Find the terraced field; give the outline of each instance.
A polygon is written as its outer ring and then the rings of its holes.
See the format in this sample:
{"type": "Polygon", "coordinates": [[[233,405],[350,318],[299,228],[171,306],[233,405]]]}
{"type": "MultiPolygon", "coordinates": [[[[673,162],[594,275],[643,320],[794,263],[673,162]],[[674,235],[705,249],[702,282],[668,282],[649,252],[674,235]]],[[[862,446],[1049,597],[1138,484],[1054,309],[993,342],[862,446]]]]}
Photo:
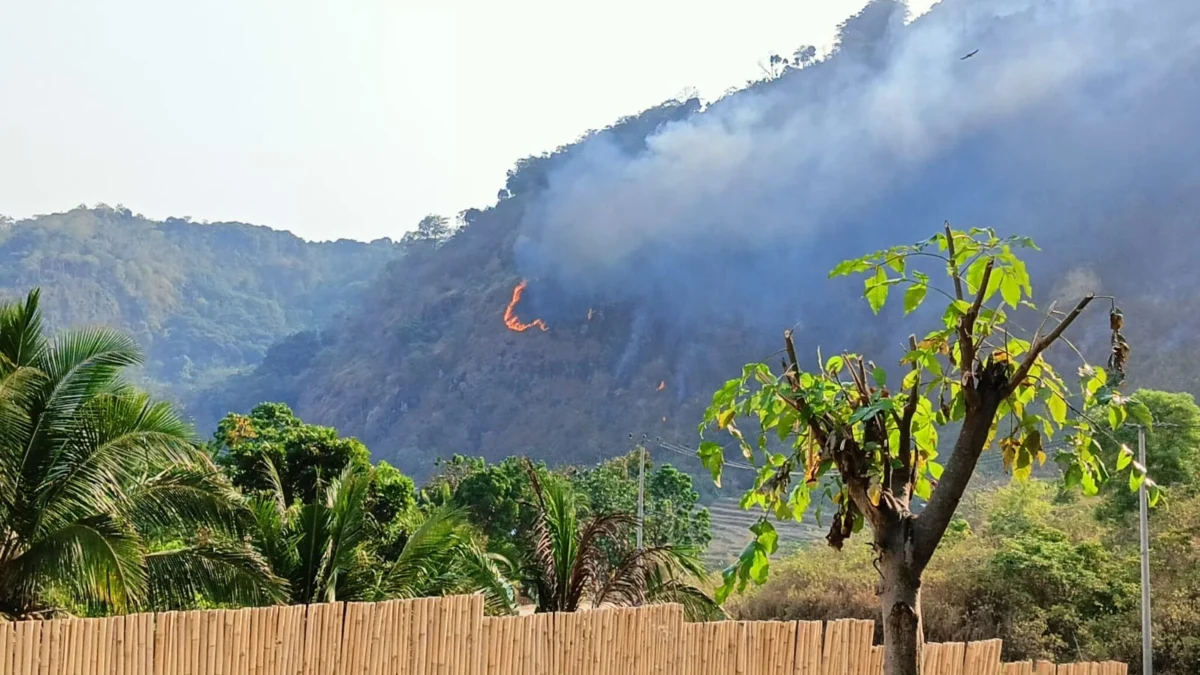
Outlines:
{"type": "MultiPolygon", "coordinates": [[[[740,491],[727,485],[719,493],[719,497],[708,506],[711,513],[713,538],[705,557],[706,562],[711,570],[717,571],[725,567],[739,555],[751,536],[748,529],[759,517],[760,511],[745,511],[739,508],[740,491]]],[[[824,527],[818,526],[812,512],[807,513],[803,523],[772,521],[780,535],[780,549],[784,552],[801,544],[811,542],[822,543],[834,510],[833,504],[827,504],[823,521],[824,527]]],[[[1009,483],[1010,478],[1004,469],[1000,453],[994,449],[986,452],[981,456],[970,491],[986,489],[1009,483]]],[[[1060,470],[1051,460],[1043,466],[1034,466],[1035,477],[1051,479],[1058,477],[1060,470]]],[[[690,467],[689,463],[681,462],[673,455],[670,459],[684,467],[690,467]]],[[[707,480],[706,476],[694,480],[707,480]]]]}
{"type": "MultiPolygon", "coordinates": [[[[730,497],[720,500],[708,506],[711,513],[713,538],[706,556],[710,569],[719,570],[733,561],[745,546],[751,535],[747,529],[759,518],[759,511],[745,511],[739,508],[739,499],[730,497]]],[[[810,514],[803,523],[772,521],[779,533],[781,552],[807,542],[820,540],[824,535],[824,530],[816,526],[810,514]]]]}

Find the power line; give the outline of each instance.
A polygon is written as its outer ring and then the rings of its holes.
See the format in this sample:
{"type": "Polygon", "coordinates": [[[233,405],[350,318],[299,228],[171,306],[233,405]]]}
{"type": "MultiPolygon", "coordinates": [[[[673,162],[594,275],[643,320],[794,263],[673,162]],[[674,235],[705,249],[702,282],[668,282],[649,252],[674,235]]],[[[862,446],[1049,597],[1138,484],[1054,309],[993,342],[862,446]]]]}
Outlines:
{"type": "MultiPolygon", "coordinates": [[[[681,455],[687,456],[693,459],[699,460],[697,452],[684,446],[666,441],[660,438],[654,438],[653,444],[662,449],[681,455]]],[[[753,472],[757,473],[760,469],[750,464],[741,462],[727,460],[723,462],[724,466],[753,472]]],[[[729,449],[729,446],[721,448],[724,450],[729,449]]]]}

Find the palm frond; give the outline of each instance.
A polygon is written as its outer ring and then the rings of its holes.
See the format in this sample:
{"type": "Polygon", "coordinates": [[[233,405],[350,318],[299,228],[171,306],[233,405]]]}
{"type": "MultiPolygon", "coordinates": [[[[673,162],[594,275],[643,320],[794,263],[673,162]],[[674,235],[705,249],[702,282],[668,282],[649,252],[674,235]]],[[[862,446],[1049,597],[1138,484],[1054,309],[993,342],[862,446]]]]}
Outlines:
{"type": "Polygon", "coordinates": [[[636,521],[631,514],[617,513],[594,515],[584,522],[579,515],[579,498],[565,482],[551,482],[539,488],[540,515],[535,530],[535,542],[531,558],[534,569],[534,583],[540,611],[576,611],[589,588],[599,584],[607,564],[608,555],[605,545],[619,541],[636,521]]]}
{"type": "Polygon", "coordinates": [[[659,566],[665,573],[675,577],[688,577],[700,581],[707,580],[709,573],[702,560],[702,550],[694,546],[678,544],[668,544],[657,547],[660,551],[658,556],[659,566]]]}
{"type": "Polygon", "coordinates": [[[261,471],[266,480],[270,490],[270,496],[274,504],[276,509],[281,515],[285,513],[287,509],[287,503],[286,494],[278,468],[268,454],[263,459],[260,464],[261,471]]]}
{"type": "MultiPolygon", "coordinates": [[[[135,343],[128,336],[105,328],[62,332],[51,341],[44,339],[36,289],[25,302],[0,306],[0,577],[0,611],[17,614],[66,608],[122,611],[146,600],[148,577],[146,541],[168,542],[195,538],[238,541],[252,519],[242,500],[197,445],[189,428],[166,403],[157,403],[121,382],[120,371],[141,360],[135,343]]],[[[271,592],[272,582],[237,549],[224,550],[204,542],[188,549],[189,558],[164,556],[155,560],[160,568],[183,570],[186,559],[195,562],[196,584],[236,572],[240,577],[228,577],[235,593],[250,593],[249,584],[263,582],[262,592],[271,592]]]]}
{"type": "Polygon", "coordinates": [[[104,391],[114,382],[121,369],[141,363],[141,351],[132,337],[121,331],[103,327],[90,327],[79,329],[61,331],[48,341],[39,361],[39,367],[55,383],[54,394],[66,402],[71,393],[104,391]]]}
{"type": "Polygon", "coordinates": [[[23,408],[28,408],[45,385],[46,375],[36,368],[29,366],[19,366],[9,367],[4,356],[0,354],[0,401],[23,408]]]}
{"type": "Polygon", "coordinates": [[[41,480],[37,493],[37,506],[43,526],[51,529],[71,520],[75,514],[102,511],[114,512],[126,510],[124,490],[148,472],[165,464],[185,464],[203,460],[192,441],[190,430],[163,403],[151,403],[145,394],[105,394],[95,396],[73,414],[69,428],[48,461],[40,466],[41,480]]]}
{"type": "Polygon", "coordinates": [[[127,515],[140,532],[194,532],[201,528],[216,530],[227,536],[239,538],[249,533],[252,517],[242,497],[223,474],[210,465],[174,464],[130,487],[127,496],[127,515]]]}
{"type": "Polygon", "coordinates": [[[17,486],[22,469],[23,449],[28,446],[33,427],[32,419],[29,413],[29,405],[34,396],[34,392],[40,389],[42,376],[35,368],[20,367],[13,369],[0,368],[0,410],[0,522],[8,523],[11,510],[18,496],[17,486]]]}
{"type": "Polygon", "coordinates": [[[287,582],[274,574],[264,558],[246,544],[216,540],[177,547],[148,554],[146,560],[149,577],[148,605],[154,609],[185,609],[197,606],[199,600],[215,603],[253,606],[284,602],[287,598],[287,582]]]}
{"type": "Polygon", "coordinates": [[[289,530],[289,524],[294,520],[299,508],[280,510],[270,497],[260,495],[251,498],[247,503],[254,522],[255,535],[253,541],[257,549],[277,575],[294,581],[300,578],[301,561],[293,532],[289,530]]]}
{"type": "Polygon", "coordinates": [[[58,587],[79,603],[103,603],[121,611],[139,602],[144,596],[147,581],[141,541],[128,525],[107,514],[94,514],[47,533],[11,562],[9,579],[17,588],[7,590],[7,594],[15,594],[31,599],[42,596],[48,587],[58,587]]]}
{"type": "Polygon", "coordinates": [[[191,426],[181,418],[168,403],[151,400],[147,394],[131,390],[124,390],[116,392],[104,392],[92,397],[79,411],[81,433],[93,434],[98,451],[113,448],[124,450],[138,465],[158,466],[164,463],[188,463],[211,464],[210,460],[200,448],[191,426]]]}
{"type": "Polygon", "coordinates": [[[516,590],[502,569],[511,564],[498,554],[488,552],[473,539],[460,543],[459,552],[463,574],[462,583],[467,587],[462,590],[477,590],[484,595],[486,612],[492,615],[513,615],[517,609],[516,590]]]}
{"type": "Polygon", "coordinates": [[[9,303],[0,307],[0,352],[4,357],[4,366],[14,368],[33,366],[38,362],[46,346],[46,342],[43,336],[43,321],[40,309],[40,289],[35,288],[31,290],[24,302],[9,303]]]}
{"type": "Polygon", "coordinates": [[[671,603],[683,605],[685,619],[690,622],[722,621],[729,617],[720,605],[700,588],[677,579],[665,579],[656,569],[648,579],[647,600],[651,603],[671,603]]]}
{"type": "Polygon", "coordinates": [[[458,528],[465,521],[462,509],[444,505],[428,515],[421,524],[411,535],[396,560],[391,564],[382,581],[386,593],[392,597],[418,597],[429,594],[430,580],[439,574],[439,565],[456,544],[455,536],[458,528]]]}
{"type": "Polygon", "coordinates": [[[650,596],[656,587],[679,582],[684,578],[704,579],[707,574],[696,550],[691,547],[671,544],[627,552],[613,568],[603,575],[604,582],[598,586],[592,598],[596,607],[605,602],[623,605],[639,605],[651,600],[650,596]]]}
{"type": "Polygon", "coordinates": [[[355,567],[355,559],[361,545],[367,540],[369,533],[366,509],[371,477],[370,472],[349,465],[340,477],[328,484],[326,499],[330,506],[329,541],[326,563],[325,595],[328,602],[336,600],[335,590],[347,572],[355,567]]]}
{"type": "Polygon", "coordinates": [[[597,514],[581,521],[578,512],[578,501],[567,485],[551,483],[543,486],[527,464],[539,509],[539,514],[524,577],[537,602],[539,611],[575,611],[585,594],[589,592],[594,606],[610,603],[626,606],[642,605],[656,597],[672,598],[684,604],[689,616],[704,618],[721,615],[720,607],[686,579],[703,580],[707,574],[697,550],[687,546],[668,545],[627,552],[614,564],[610,564],[609,547],[626,542],[629,530],[637,521],[628,513],[597,514]]]}
{"type": "Polygon", "coordinates": [[[636,518],[627,513],[614,513],[595,516],[589,520],[578,537],[578,551],[576,560],[569,579],[569,586],[567,590],[571,611],[578,607],[586,592],[597,585],[603,578],[608,565],[608,553],[603,544],[621,541],[623,537],[636,523],[636,518]]]}
{"type": "Polygon", "coordinates": [[[319,500],[300,506],[290,526],[289,546],[293,547],[296,553],[296,566],[290,581],[296,602],[305,603],[320,602],[319,595],[325,587],[324,579],[330,540],[330,529],[332,521],[331,508],[325,503],[319,500]]]}
{"type": "Polygon", "coordinates": [[[577,597],[572,598],[572,580],[579,578],[586,568],[586,561],[581,561],[579,554],[580,526],[575,495],[564,485],[552,482],[540,489],[538,496],[541,509],[535,531],[535,544],[532,557],[539,580],[538,586],[539,608],[543,611],[574,611],[577,605],[577,597]],[[583,568],[579,567],[581,562],[585,563],[583,568]]]}
{"type": "Polygon", "coordinates": [[[123,368],[140,363],[140,353],[135,342],[126,334],[106,328],[90,328],[59,333],[44,349],[36,365],[47,377],[47,386],[41,394],[36,411],[40,436],[52,439],[61,437],[69,431],[74,412],[98,394],[113,391],[118,384],[119,373],[123,368]]]}

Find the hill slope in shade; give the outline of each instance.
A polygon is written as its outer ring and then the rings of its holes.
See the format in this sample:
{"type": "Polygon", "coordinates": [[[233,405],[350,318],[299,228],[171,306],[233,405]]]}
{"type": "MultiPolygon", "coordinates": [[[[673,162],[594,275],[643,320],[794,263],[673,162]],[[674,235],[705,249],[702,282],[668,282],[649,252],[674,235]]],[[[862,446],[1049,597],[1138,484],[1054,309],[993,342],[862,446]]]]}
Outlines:
{"type": "MultiPolygon", "coordinates": [[[[465,213],[466,226],[447,241],[415,247],[372,285],[360,310],[327,328],[280,344],[255,373],[231,379],[196,402],[204,419],[269,398],[289,402],[304,418],[359,436],[379,455],[418,475],[429,472],[433,458],[459,452],[496,458],[521,452],[563,463],[591,461],[629,449],[629,433],[659,435],[688,445],[710,393],[749,360],[775,359],[783,329],[795,326],[812,359],[817,345],[872,354],[881,363],[893,362],[905,337],[940,322],[934,308],[911,317],[870,317],[853,283],[825,279],[836,261],[874,248],[926,238],[947,219],[964,228],[977,225],[1034,236],[1046,251],[1029,257],[1041,303],[1074,301],[1085,289],[1120,297],[1134,346],[1133,385],[1196,391],[1197,328],[1196,213],[1200,211],[1200,144],[1188,122],[1200,106],[1200,7],[1190,3],[988,0],[946,0],[906,27],[898,3],[877,0],[843,26],[839,50],[830,59],[736,93],[702,110],[696,101],[666,103],[552,154],[519,162],[495,206],[465,213]],[[541,318],[549,330],[510,331],[502,317],[520,280],[530,280],[515,314],[525,323],[541,318]]],[[[1092,362],[1108,356],[1103,309],[1070,335],[1092,362]]]]}
{"type": "MultiPolygon", "coordinates": [[[[576,313],[538,314],[551,300],[534,280],[515,309],[524,322],[542,316],[550,329],[513,332],[504,326],[504,311],[520,278],[511,254],[521,214],[539,178],[556,159],[526,161],[508,182],[513,195],[486,210],[465,213],[466,226],[444,243],[426,242],[408,247],[404,263],[383,274],[364,297],[363,310],[319,332],[297,336],[272,349],[256,373],[231,379],[196,400],[197,417],[207,420],[265,399],[287,401],[303,416],[358,433],[378,457],[399,460],[404,469],[421,475],[432,468],[433,458],[463,452],[495,458],[526,451],[543,458],[547,447],[559,448],[552,458],[563,461],[590,461],[629,450],[628,434],[694,428],[700,410],[680,389],[688,379],[675,374],[681,355],[669,355],[674,346],[653,335],[652,318],[623,303],[597,303],[589,321],[587,306],[576,313]],[[629,348],[630,325],[646,323],[644,344],[629,348]]],[[[638,143],[663,120],[676,119],[696,111],[694,102],[662,106],[606,132],[624,142],[638,143]]],[[[743,328],[714,326],[714,349],[686,356],[739,369],[742,356],[736,352],[743,328]],[[717,345],[732,347],[724,355],[717,345]]]]}
{"type": "Polygon", "coordinates": [[[131,331],[147,354],[142,374],[158,391],[183,399],[191,389],[209,385],[232,372],[258,364],[270,345],[294,332],[321,325],[352,306],[363,289],[399,251],[392,241],[309,243],[287,232],[239,223],[200,224],[178,219],[152,221],[122,208],[82,208],[0,225],[0,297],[22,296],[33,286],[43,287],[42,306],[52,326],[109,325],[131,331]]]}

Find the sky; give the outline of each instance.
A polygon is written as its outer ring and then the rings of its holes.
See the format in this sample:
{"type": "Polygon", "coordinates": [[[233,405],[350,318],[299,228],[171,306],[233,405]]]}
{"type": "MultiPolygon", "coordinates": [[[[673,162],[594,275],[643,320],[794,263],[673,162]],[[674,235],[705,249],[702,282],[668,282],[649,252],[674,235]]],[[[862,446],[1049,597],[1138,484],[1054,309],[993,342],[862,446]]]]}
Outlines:
{"type": "MultiPolygon", "coordinates": [[[[607,0],[600,2],[445,0],[435,3],[400,0],[207,0],[201,3],[172,0],[41,0],[0,4],[0,214],[21,218],[99,203],[120,204],[152,218],[181,217],[212,221],[235,220],[287,229],[309,240],[397,238],[429,212],[447,215],[492,203],[514,161],[572,141],[589,128],[598,128],[694,88],[708,101],[756,76],[767,55],[811,43],[826,52],[838,23],[861,8],[865,0],[771,0],[700,3],[677,0],[607,0]]],[[[915,0],[913,10],[921,13],[933,0],[915,0]]]]}

